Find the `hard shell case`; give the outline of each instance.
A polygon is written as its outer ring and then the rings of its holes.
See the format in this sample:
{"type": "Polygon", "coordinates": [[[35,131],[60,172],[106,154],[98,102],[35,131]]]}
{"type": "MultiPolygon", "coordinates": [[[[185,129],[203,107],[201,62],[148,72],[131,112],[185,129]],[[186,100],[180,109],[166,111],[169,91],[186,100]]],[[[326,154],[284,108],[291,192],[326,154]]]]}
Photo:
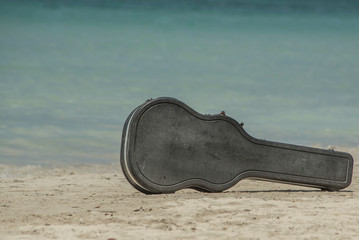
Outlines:
{"type": "Polygon", "coordinates": [[[353,165],[353,157],[347,153],[261,140],[250,136],[236,120],[222,114],[214,115],[204,115],[197,112],[182,102],[172,98],[163,97],[148,101],[134,109],[128,117],[123,128],[121,151],[121,166],[124,174],[129,182],[138,190],[145,193],[171,193],[184,188],[193,188],[199,190],[213,192],[219,192],[229,188],[245,178],[254,178],[272,181],[315,187],[327,190],[340,190],[350,185],[352,177],[353,165]]]}

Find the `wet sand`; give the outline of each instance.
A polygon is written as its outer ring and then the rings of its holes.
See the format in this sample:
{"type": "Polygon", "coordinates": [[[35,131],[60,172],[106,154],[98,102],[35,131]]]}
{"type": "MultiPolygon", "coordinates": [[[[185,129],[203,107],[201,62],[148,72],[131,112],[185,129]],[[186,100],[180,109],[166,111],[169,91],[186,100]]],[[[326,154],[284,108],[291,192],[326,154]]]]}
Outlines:
{"type": "MultiPolygon", "coordinates": [[[[244,179],[232,188],[222,193],[203,193],[188,189],[165,195],[145,195],[134,189],[124,178],[119,165],[104,165],[70,166],[59,168],[45,168],[33,166],[19,167],[0,165],[0,239],[148,239],[320,239],[359,239],[359,180],[358,163],[355,164],[352,184],[348,188],[338,192],[327,192],[312,188],[244,179]]],[[[351,152],[356,162],[359,157],[359,148],[336,149],[351,152]]]]}

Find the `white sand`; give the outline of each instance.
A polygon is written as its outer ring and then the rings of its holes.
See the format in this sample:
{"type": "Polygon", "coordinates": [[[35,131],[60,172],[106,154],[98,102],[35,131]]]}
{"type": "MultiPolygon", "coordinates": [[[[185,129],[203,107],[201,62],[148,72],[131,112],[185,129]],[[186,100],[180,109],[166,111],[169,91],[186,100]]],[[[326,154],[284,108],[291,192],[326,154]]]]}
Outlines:
{"type": "MultiPolygon", "coordinates": [[[[359,172],[355,166],[352,185],[341,192],[323,192],[317,189],[265,182],[245,180],[240,182],[234,187],[222,193],[204,193],[193,190],[184,190],[168,195],[145,195],[134,189],[124,178],[119,165],[113,166],[92,165],[88,166],[45,169],[33,166],[18,168],[0,164],[0,239],[161,239],[308,239],[359,239],[359,172]]],[[[356,160],[359,159],[359,148],[337,149],[350,152],[356,160]]]]}

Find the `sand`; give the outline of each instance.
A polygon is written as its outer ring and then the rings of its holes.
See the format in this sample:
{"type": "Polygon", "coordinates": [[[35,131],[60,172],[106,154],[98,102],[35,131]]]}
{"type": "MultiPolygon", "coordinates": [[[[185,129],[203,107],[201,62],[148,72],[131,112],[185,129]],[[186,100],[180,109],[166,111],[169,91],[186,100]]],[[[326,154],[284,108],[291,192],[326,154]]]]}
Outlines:
{"type": "MultiPolygon", "coordinates": [[[[204,193],[193,190],[183,190],[167,195],[145,195],[134,189],[126,180],[118,164],[112,166],[106,165],[69,166],[58,168],[46,168],[33,166],[19,167],[0,165],[0,239],[118,239],[272,239],[359,239],[359,179],[358,164],[356,165],[351,186],[339,192],[326,192],[311,188],[252,180],[243,180],[232,188],[222,193],[204,193]]],[[[359,148],[342,149],[338,150],[349,151],[355,159],[359,159],[359,148]]]]}

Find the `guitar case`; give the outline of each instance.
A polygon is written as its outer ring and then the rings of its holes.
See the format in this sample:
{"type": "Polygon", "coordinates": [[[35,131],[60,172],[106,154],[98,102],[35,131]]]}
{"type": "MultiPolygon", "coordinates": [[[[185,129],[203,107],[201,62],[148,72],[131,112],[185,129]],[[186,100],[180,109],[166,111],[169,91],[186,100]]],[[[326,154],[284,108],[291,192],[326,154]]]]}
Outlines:
{"type": "Polygon", "coordinates": [[[121,166],[124,174],[130,184],[140,191],[147,194],[164,193],[171,193],[184,188],[193,188],[199,190],[211,192],[220,192],[226,190],[245,178],[253,178],[265,180],[319,188],[332,191],[340,190],[350,185],[353,171],[353,157],[347,153],[275,142],[257,139],[249,135],[237,121],[223,114],[213,115],[204,115],[197,112],[182,102],[173,98],[165,97],[147,101],[133,110],[128,117],[123,127],[121,150],[121,166]]]}

